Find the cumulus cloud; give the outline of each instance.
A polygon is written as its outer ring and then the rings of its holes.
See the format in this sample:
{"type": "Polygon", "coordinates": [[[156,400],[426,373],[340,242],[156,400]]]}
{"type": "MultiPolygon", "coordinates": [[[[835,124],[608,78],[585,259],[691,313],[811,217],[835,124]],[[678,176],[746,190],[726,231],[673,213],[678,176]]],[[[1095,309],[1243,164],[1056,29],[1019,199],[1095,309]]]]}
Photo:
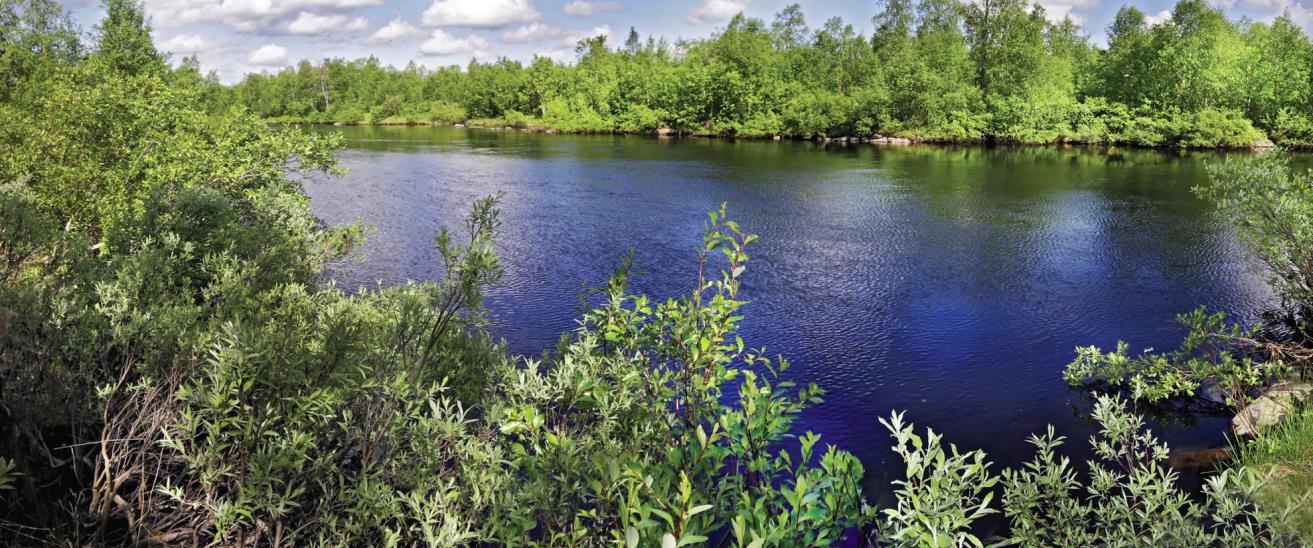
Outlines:
{"type": "Polygon", "coordinates": [[[369,37],[366,42],[372,44],[379,44],[421,36],[425,33],[406,21],[399,18],[392,20],[369,37]]]}
{"type": "Polygon", "coordinates": [[[723,22],[744,11],[751,0],[701,0],[697,6],[685,14],[685,19],[690,23],[697,24],[707,22],[723,22]]]}
{"type": "Polygon", "coordinates": [[[1055,23],[1060,22],[1066,17],[1070,17],[1077,24],[1082,26],[1085,21],[1085,16],[1077,13],[1073,13],[1073,9],[1083,9],[1093,7],[1097,4],[1099,0],[1041,0],[1038,2],[1044,9],[1047,17],[1050,21],[1055,23]]]}
{"type": "Polygon", "coordinates": [[[465,54],[472,54],[476,57],[486,57],[489,41],[481,36],[471,34],[461,38],[441,30],[437,29],[432,31],[428,39],[420,45],[420,53],[427,55],[439,56],[465,54]]]}
{"type": "Polygon", "coordinates": [[[563,6],[563,11],[567,16],[579,18],[587,18],[604,11],[621,9],[624,6],[620,3],[614,1],[592,2],[585,0],[573,0],[563,6]]]}
{"type": "Polygon", "coordinates": [[[608,42],[615,42],[615,37],[611,29],[608,25],[601,25],[585,31],[575,31],[568,34],[564,37],[565,45],[572,46],[582,40],[599,36],[605,36],[608,42]]]}
{"type": "Polygon", "coordinates": [[[1313,29],[1313,11],[1308,8],[1302,3],[1292,3],[1291,5],[1284,8],[1284,13],[1288,14],[1293,22],[1302,28],[1307,32],[1313,29]]]}
{"type": "MultiPolygon", "coordinates": [[[[1268,15],[1257,17],[1258,21],[1270,24],[1280,15],[1285,14],[1290,17],[1292,21],[1307,31],[1313,28],[1313,12],[1306,5],[1306,1],[1300,0],[1241,0],[1242,4],[1247,7],[1268,12],[1268,15]]],[[[1234,0],[1230,1],[1234,4],[1234,0]]]]}
{"type": "Polygon", "coordinates": [[[1163,23],[1169,21],[1171,18],[1171,11],[1167,10],[1163,10],[1153,15],[1146,15],[1146,23],[1151,26],[1163,23]]]}
{"type": "Polygon", "coordinates": [[[268,44],[256,50],[248,57],[247,62],[252,65],[277,67],[286,65],[288,57],[288,50],[284,47],[273,44],[268,44]]]}
{"type": "Polygon", "coordinates": [[[519,43],[538,42],[547,40],[563,38],[571,32],[562,28],[555,27],[538,22],[535,22],[502,34],[502,42],[510,44],[519,43]]]}
{"type": "MultiPolygon", "coordinates": [[[[577,30],[563,29],[556,26],[545,25],[540,22],[534,22],[517,29],[502,34],[502,43],[511,43],[549,42],[556,46],[561,46],[563,51],[574,51],[574,46],[582,39],[597,37],[602,34],[610,41],[615,38],[609,25],[594,26],[587,30],[577,30]]],[[[553,57],[554,50],[548,52],[545,57],[553,57]]]]}
{"type": "Polygon", "coordinates": [[[423,12],[421,22],[424,26],[433,27],[444,26],[489,29],[497,29],[519,24],[524,24],[539,20],[542,16],[533,6],[531,0],[435,0],[432,5],[423,12]]]}
{"type": "Polygon", "coordinates": [[[300,12],[296,19],[287,25],[286,30],[290,34],[311,35],[325,34],[336,31],[359,32],[365,30],[369,25],[363,17],[349,18],[344,15],[319,15],[309,12],[300,12]]]}
{"type": "Polygon", "coordinates": [[[166,28],[199,23],[210,23],[221,24],[242,32],[278,32],[285,29],[289,20],[301,12],[322,12],[339,13],[363,7],[382,5],[383,0],[226,0],[219,2],[212,0],[145,0],[144,5],[155,27],[166,28]]]}
{"type": "Polygon", "coordinates": [[[200,35],[194,34],[181,34],[164,41],[159,44],[159,49],[165,52],[175,54],[192,54],[208,50],[213,48],[212,44],[200,35]]]}

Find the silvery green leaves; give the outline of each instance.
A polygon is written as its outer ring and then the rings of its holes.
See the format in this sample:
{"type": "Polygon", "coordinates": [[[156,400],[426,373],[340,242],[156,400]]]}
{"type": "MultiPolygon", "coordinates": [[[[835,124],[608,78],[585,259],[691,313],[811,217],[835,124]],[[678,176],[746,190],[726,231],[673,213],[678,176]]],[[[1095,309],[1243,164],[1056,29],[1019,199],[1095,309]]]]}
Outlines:
{"type": "Polygon", "coordinates": [[[1099,460],[1088,463],[1090,472],[1084,482],[1060,450],[1065,440],[1049,428],[1046,433],[1029,438],[1037,453],[1032,461],[994,476],[982,451],[962,453],[951,445],[946,448],[940,436],[929,430],[923,438],[897,413],[882,422],[897,440],[894,449],[906,464],[905,479],[895,482],[897,505],[881,511],[885,521],[877,524],[877,541],[897,546],[981,546],[985,545],[1056,546],[1279,546],[1294,545],[1284,525],[1294,509],[1270,511],[1254,506],[1252,495],[1263,479],[1247,469],[1229,470],[1210,479],[1203,500],[1191,498],[1177,483],[1177,474],[1165,466],[1167,447],[1145,428],[1143,418],[1128,410],[1126,402],[1116,396],[1099,396],[1093,414],[1101,431],[1089,440],[1099,460]],[[1011,527],[1005,539],[980,539],[973,532],[978,519],[1000,511],[991,506],[995,486],[1002,486],[1001,511],[1011,527]]]}

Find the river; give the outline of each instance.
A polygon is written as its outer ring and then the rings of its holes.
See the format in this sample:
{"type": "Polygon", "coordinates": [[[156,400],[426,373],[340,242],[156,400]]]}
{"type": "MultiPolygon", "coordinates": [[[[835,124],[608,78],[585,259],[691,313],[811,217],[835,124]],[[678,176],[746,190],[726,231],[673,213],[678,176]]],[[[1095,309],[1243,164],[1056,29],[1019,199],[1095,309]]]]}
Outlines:
{"type": "MultiPolygon", "coordinates": [[[[634,288],[659,299],[688,292],[694,284],[695,252],[708,211],[727,201],[731,217],[760,238],[745,277],[744,341],[790,359],[786,378],[827,388],[826,403],[806,413],[800,427],[860,456],[867,469],[867,493],[874,500],[888,500],[888,481],[901,472],[879,418],[902,409],[915,424],[931,427],[962,448],[984,448],[998,465],[1016,465],[1032,455],[1024,439],[1051,424],[1070,439],[1065,451],[1079,462],[1088,457],[1089,399],[1059,377],[1078,344],[1110,347],[1123,338],[1135,349],[1174,349],[1184,333],[1173,318],[1202,304],[1251,321],[1275,300],[1223,218],[1189,192],[1221,154],[1134,150],[910,147],[602,136],[568,136],[432,127],[316,128],[344,135],[343,178],[310,177],[305,183],[315,212],[331,224],[362,222],[377,228],[363,249],[364,261],[335,265],[329,275],[347,289],[438,277],[440,271],[431,238],[437,225],[457,226],[475,199],[500,191],[505,235],[498,248],[507,272],[505,284],[490,291],[493,330],[517,354],[539,355],[574,327],[581,284],[598,285],[631,247],[643,271],[634,288]]],[[[1179,417],[1152,425],[1174,447],[1199,448],[1222,443],[1227,420],[1219,417],[1179,417]]]]}

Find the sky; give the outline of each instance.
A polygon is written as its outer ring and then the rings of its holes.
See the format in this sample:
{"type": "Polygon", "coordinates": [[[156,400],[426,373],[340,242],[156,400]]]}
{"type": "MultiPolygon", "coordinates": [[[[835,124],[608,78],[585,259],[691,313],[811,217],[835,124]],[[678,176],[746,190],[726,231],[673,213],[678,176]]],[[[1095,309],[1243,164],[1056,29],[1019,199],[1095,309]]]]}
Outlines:
{"type": "MultiPolygon", "coordinates": [[[[540,54],[568,63],[574,60],[574,43],[583,38],[605,34],[612,45],[623,42],[632,26],[644,39],[653,35],[671,40],[708,37],[737,13],[770,21],[781,8],[795,1],[801,5],[812,29],[838,15],[865,35],[871,31],[870,17],[879,9],[876,0],[680,0],[658,1],[618,0],[144,0],[157,46],[175,62],[194,54],[205,71],[216,71],[222,82],[233,83],[249,72],[272,71],[307,59],[316,62],[328,57],[360,58],[373,55],[384,63],[400,67],[412,61],[428,67],[466,64],[473,58],[486,62],[502,56],[527,61],[540,54]]],[[[1166,18],[1174,0],[1039,0],[1052,20],[1071,16],[1097,45],[1104,43],[1104,30],[1121,4],[1134,4],[1154,19],[1166,18]]],[[[1313,0],[1212,0],[1230,16],[1268,22],[1286,10],[1308,31],[1313,28],[1313,0]]],[[[66,0],[64,4],[84,31],[92,31],[104,12],[95,0],[66,0]]]]}

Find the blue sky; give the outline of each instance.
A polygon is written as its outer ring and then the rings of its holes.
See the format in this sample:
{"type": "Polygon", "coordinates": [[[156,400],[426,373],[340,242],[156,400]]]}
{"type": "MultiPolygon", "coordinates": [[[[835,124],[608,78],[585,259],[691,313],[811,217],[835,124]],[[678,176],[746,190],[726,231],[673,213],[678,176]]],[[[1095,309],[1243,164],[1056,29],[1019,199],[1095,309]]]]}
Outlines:
{"type": "MultiPolygon", "coordinates": [[[[174,61],[195,54],[206,71],[215,70],[224,82],[232,83],[248,72],[277,69],[304,59],[376,56],[385,63],[402,66],[411,61],[431,67],[466,63],[472,58],[489,61],[501,55],[526,61],[539,54],[570,62],[574,44],[578,39],[605,33],[613,43],[623,41],[631,25],[645,38],[650,35],[671,39],[706,37],[738,12],[768,20],[792,0],[675,0],[659,2],[624,0],[144,0],[159,49],[172,53],[174,61]]],[[[1040,0],[1054,20],[1070,14],[1096,43],[1104,42],[1104,29],[1122,3],[1132,3],[1154,17],[1169,11],[1173,0],[1040,0]]],[[[799,0],[812,28],[837,15],[864,33],[870,32],[870,17],[878,10],[876,0],[799,0]]],[[[1308,30],[1313,22],[1313,12],[1304,8],[1304,0],[1213,0],[1231,16],[1267,21],[1287,10],[1308,30]]],[[[85,30],[90,31],[103,14],[95,0],[67,0],[66,6],[85,30]]]]}

